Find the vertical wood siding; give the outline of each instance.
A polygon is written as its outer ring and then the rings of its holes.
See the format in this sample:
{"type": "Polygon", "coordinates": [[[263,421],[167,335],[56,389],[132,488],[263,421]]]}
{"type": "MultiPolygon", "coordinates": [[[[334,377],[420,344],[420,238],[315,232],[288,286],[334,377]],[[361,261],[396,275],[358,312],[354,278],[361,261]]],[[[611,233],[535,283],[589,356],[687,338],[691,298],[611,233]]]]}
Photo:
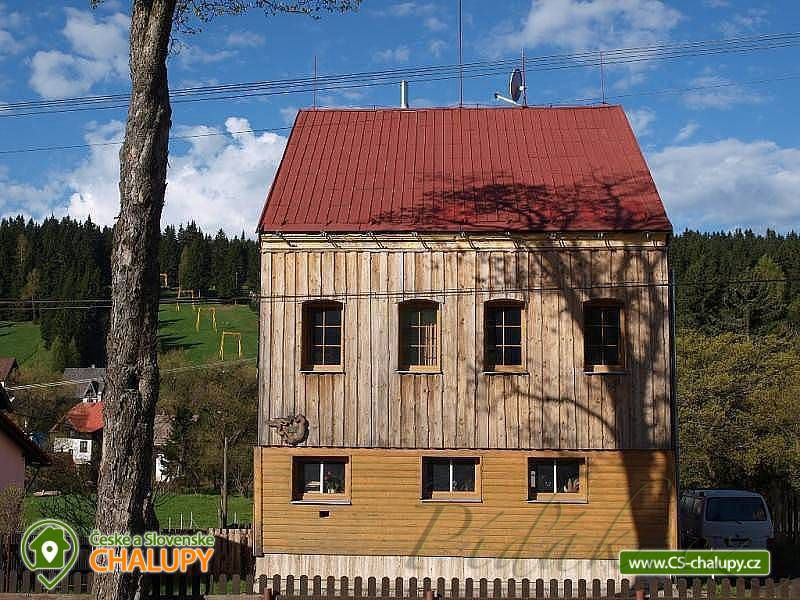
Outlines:
{"type": "Polygon", "coordinates": [[[309,446],[428,448],[576,448],[595,449],[668,448],[671,444],[668,297],[666,247],[654,245],[626,248],[588,247],[584,248],[498,251],[309,250],[267,251],[262,255],[262,282],[260,364],[261,410],[260,444],[280,445],[274,431],[265,426],[268,419],[304,413],[310,422],[309,446]],[[343,373],[302,373],[301,369],[302,301],[337,295],[344,305],[343,373]],[[398,303],[415,297],[439,301],[441,374],[403,374],[398,372],[398,303]],[[595,298],[616,298],[624,303],[625,374],[587,375],[583,367],[583,302],[595,298]],[[525,302],[524,373],[484,374],[484,302],[506,298],[525,302]]]}

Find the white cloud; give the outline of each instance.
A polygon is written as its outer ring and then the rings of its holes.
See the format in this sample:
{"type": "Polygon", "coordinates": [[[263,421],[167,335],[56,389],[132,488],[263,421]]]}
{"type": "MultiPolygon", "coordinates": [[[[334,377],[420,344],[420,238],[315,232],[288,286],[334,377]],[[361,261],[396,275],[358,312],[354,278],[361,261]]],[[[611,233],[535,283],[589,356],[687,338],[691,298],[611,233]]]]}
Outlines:
{"type": "Polygon", "coordinates": [[[23,20],[22,14],[16,11],[12,12],[7,12],[4,4],[0,3],[0,60],[8,55],[16,54],[22,50],[23,44],[10,32],[22,26],[23,20]]]}
{"type": "Polygon", "coordinates": [[[714,75],[704,75],[691,80],[690,86],[697,89],[686,92],[683,97],[683,101],[691,109],[705,109],[709,108],[720,109],[727,109],[736,105],[761,103],[765,98],[756,93],[745,89],[728,79],[714,75]]]}
{"type": "Polygon", "coordinates": [[[230,50],[208,51],[194,45],[182,44],[178,50],[177,57],[184,67],[190,67],[196,64],[205,65],[225,61],[235,56],[237,52],[230,50]]]}
{"type": "Polygon", "coordinates": [[[694,121],[689,121],[685,126],[680,129],[678,133],[674,139],[674,143],[680,143],[686,141],[691,138],[694,134],[699,128],[699,124],[694,121]]]}
{"type": "Polygon", "coordinates": [[[12,34],[6,30],[0,29],[0,59],[5,55],[14,54],[18,52],[22,49],[22,44],[16,40],[12,34]]]}
{"type": "Polygon", "coordinates": [[[530,47],[547,44],[573,50],[581,50],[601,47],[610,48],[648,45],[664,40],[681,19],[681,14],[660,0],[534,0],[520,31],[511,35],[504,34],[493,42],[507,50],[516,50],[522,42],[530,47]]]}
{"type": "Polygon", "coordinates": [[[66,8],[67,20],[62,32],[69,44],[71,52],[56,50],[36,52],[31,61],[32,72],[29,81],[32,88],[43,97],[54,98],[88,92],[98,81],[110,78],[124,79],[128,77],[128,38],[129,18],[121,13],[115,13],[104,18],[96,18],[94,13],[66,8]]]}
{"type": "Polygon", "coordinates": [[[434,11],[435,7],[430,3],[406,2],[398,2],[381,9],[374,11],[377,16],[398,17],[418,16],[428,14],[434,11]]]}
{"type": "Polygon", "coordinates": [[[724,228],[749,227],[762,230],[769,226],[779,230],[797,229],[800,224],[800,205],[797,201],[797,191],[800,187],[800,148],[784,148],[771,141],[759,141],[747,142],[736,139],[726,139],[717,142],[668,147],[648,155],[648,162],[663,200],[677,230],[685,228],[724,228]]]}
{"type": "Polygon", "coordinates": [[[286,125],[292,125],[294,122],[298,112],[298,107],[294,106],[289,106],[280,109],[279,111],[283,120],[286,125]]]}
{"type": "Polygon", "coordinates": [[[46,98],[57,98],[81,94],[90,90],[93,85],[107,74],[107,66],[99,62],[56,50],[36,52],[31,61],[32,73],[29,82],[32,87],[37,93],[46,98]]]}
{"type": "Polygon", "coordinates": [[[228,46],[243,47],[256,47],[263,46],[266,41],[265,37],[262,35],[246,31],[242,31],[238,32],[233,32],[229,34],[226,41],[228,46]]]}
{"type": "Polygon", "coordinates": [[[655,113],[651,110],[647,108],[639,109],[627,111],[627,115],[632,128],[638,138],[644,137],[650,133],[650,126],[655,119],[655,113]]]}
{"type": "MultiPolygon", "coordinates": [[[[273,133],[214,136],[205,134],[220,132],[217,128],[206,126],[176,127],[175,136],[199,135],[189,141],[189,150],[183,153],[171,152],[165,205],[161,223],[179,223],[193,220],[206,229],[224,228],[229,234],[254,231],[259,212],[284,150],[287,138],[273,133]]],[[[118,191],[119,169],[117,146],[93,146],[88,158],[76,169],[63,178],[69,197],[66,212],[79,219],[91,215],[94,222],[111,225],[119,207],[118,191]]],[[[120,139],[124,124],[114,121],[87,133],[87,143],[120,139]]],[[[229,133],[250,129],[249,120],[231,116],[225,122],[224,132],[229,133]]]]}
{"type": "Polygon", "coordinates": [[[744,34],[753,32],[767,24],[768,21],[766,17],[768,13],[765,9],[755,8],[750,8],[744,13],[738,13],[732,15],[718,25],[718,29],[727,37],[733,37],[744,34]]]}
{"type": "Polygon", "coordinates": [[[410,53],[408,47],[404,46],[399,46],[393,49],[391,48],[380,51],[374,54],[375,61],[384,62],[405,63],[409,61],[410,53]]]}
{"type": "Polygon", "coordinates": [[[436,16],[429,16],[424,21],[424,25],[428,30],[433,31],[440,31],[447,28],[447,24],[436,16]]]}
{"type": "Polygon", "coordinates": [[[437,58],[441,57],[442,52],[447,45],[443,40],[435,39],[430,41],[429,45],[429,49],[432,54],[437,58]]]}

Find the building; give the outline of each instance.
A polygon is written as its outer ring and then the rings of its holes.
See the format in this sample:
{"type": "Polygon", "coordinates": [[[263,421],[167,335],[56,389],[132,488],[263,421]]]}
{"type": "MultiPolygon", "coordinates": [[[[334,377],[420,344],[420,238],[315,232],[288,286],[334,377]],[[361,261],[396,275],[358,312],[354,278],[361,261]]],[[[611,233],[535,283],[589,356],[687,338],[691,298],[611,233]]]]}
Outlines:
{"type": "MultiPolygon", "coordinates": [[[[53,451],[71,454],[74,463],[79,464],[99,466],[102,449],[102,439],[104,426],[103,415],[103,402],[83,401],[72,407],[51,429],[51,434],[53,451]]],[[[154,464],[155,480],[161,482],[166,480],[164,458],[164,449],[172,432],[172,418],[164,414],[156,414],[154,425],[154,464]]]]}
{"type": "Polygon", "coordinates": [[[103,401],[81,401],[70,409],[51,429],[53,452],[70,453],[75,464],[91,464],[98,465],[102,449],[103,413],[103,401]]]}
{"type": "Polygon", "coordinates": [[[15,357],[0,357],[0,386],[8,386],[11,378],[13,377],[14,373],[18,371],[19,366],[15,357]]]}
{"type": "Polygon", "coordinates": [[[677,542],[671,303],[667,250],[672,228],[635,138],[621,106],[571,108],[460,108],[401,110],[303,110],[298,115],[259,222],[261,258],[259,437],[255,451],[254,528],[257,574],[449,577],[605,578],[618,576],[618,551],[628,548],[674,548],[677,542]]]}
{"type": "Polygon", "coordinates": [[[74,386],[69,386],[73,391],[74,398],[83,402],[101,402],[103,398],[103,393],[105,386],[106,368],[98,368],[93,365],[91,367],[71,368],[64,369],[64,380],[76,382],[74,386]]]}
{"type": "Polygon", "coordinates": [[[0,385],[0,492],[10,486],[14,486],[24,489],[25,485],[25,465],[46,465],[50,462],[48,457],[19,427],[10,417],[12,406],[4,386],[0,385]]]}

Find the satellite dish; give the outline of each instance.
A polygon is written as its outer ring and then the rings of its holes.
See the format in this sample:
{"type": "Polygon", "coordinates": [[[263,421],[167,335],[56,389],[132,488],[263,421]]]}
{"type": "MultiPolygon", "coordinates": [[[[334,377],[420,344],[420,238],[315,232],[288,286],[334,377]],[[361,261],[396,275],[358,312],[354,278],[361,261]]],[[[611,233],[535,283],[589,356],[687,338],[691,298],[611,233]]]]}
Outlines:
{"type": "Polygon", "coordinates": [[[521,70],[517,68],[512,73],[509,84],[509,94],[512,100],[516,102],[520,99],[524,86],[523,78],[521,70]]]}

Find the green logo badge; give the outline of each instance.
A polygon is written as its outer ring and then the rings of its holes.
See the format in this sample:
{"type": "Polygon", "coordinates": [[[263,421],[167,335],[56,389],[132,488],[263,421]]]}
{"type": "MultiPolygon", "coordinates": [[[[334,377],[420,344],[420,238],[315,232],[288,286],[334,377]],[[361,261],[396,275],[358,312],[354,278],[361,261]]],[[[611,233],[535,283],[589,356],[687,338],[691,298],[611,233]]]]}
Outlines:
{"type": "Polygon", "coordinates": [[[37,578],[44,588],[52,591],[62,579],[66,577],[77,561],[79,552],[79,538],[74,529],[66,523],[55,519],[41,519],[31,524],[25,531],[21,540],[20,551],[22,562],[31,571],[43,571],[50,572],[49,577],[44,573],[37,574],[37,578]]]}

